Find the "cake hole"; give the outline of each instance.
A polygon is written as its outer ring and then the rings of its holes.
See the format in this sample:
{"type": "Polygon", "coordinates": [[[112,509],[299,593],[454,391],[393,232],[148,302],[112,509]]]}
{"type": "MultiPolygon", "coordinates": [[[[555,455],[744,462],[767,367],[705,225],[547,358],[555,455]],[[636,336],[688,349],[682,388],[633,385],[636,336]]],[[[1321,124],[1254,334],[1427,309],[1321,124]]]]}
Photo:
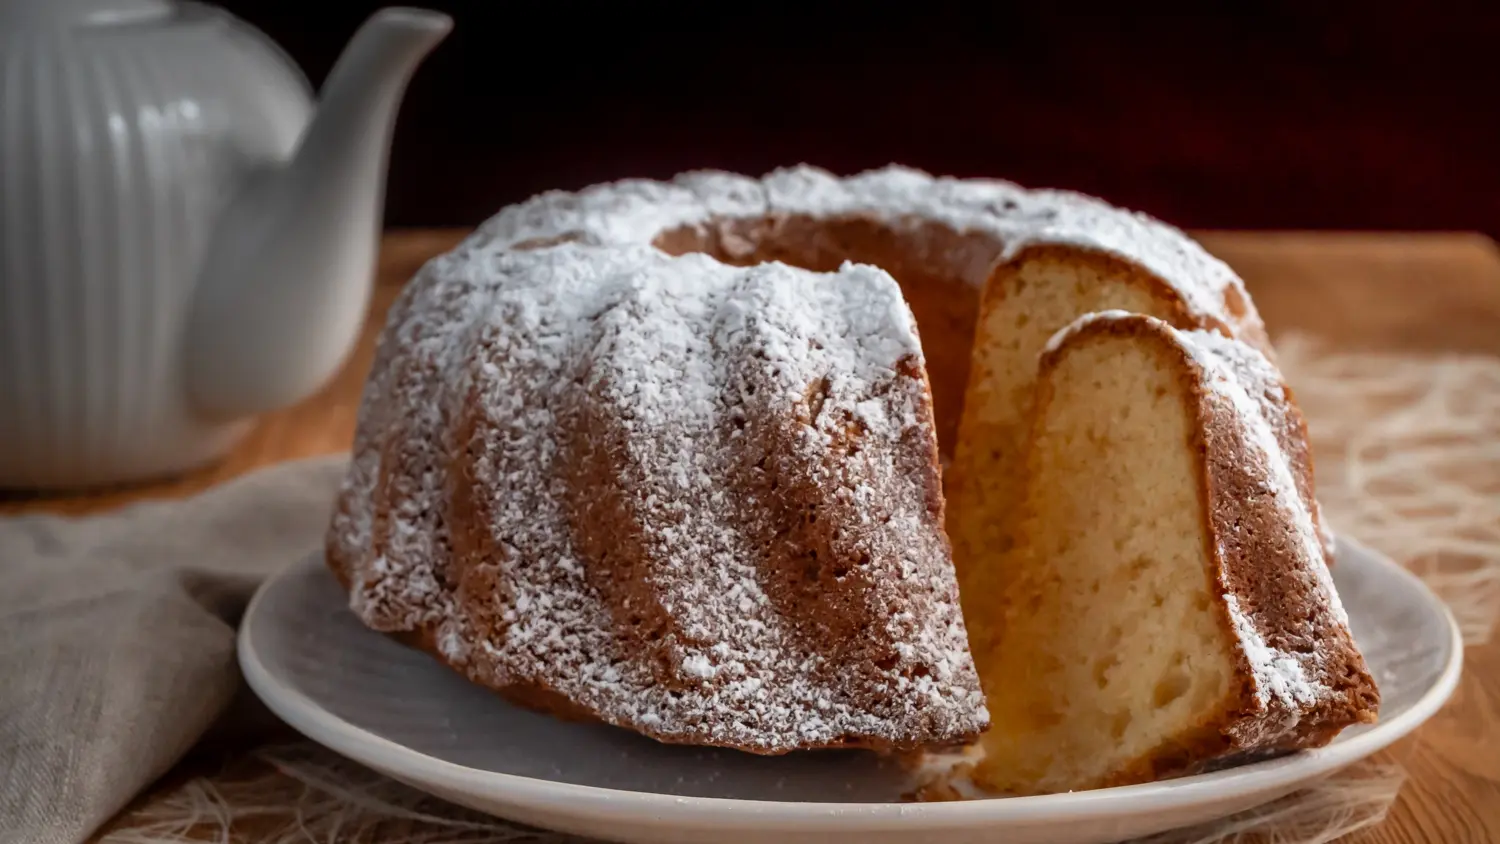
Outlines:
{"type": "Polygon", "coordinates": [[[1122,711],[1115,714],[1111,721],[1110,731],[1112,738],[1117,740],[1122,739],[1133,721],[1132,716],[1129,711],[1122,711]]]}
{"type": "Polygon", "coordinates": [[[930,676],[930,670],[926,665],[918,664],[911,669],[909,673],[910,676],[916,678],[924,678],[930,676]]]}
{"type": "Polygon", "coordinates": [[[1110,670],[1119,664],[1118,656],[1113,654],[1098,659],[1093,663],[1092,672],[1097,688],[1102,690],[1108,686],[1108,674],[1110,670]]]}
{"type": "Polygon", "coordinates": [[[1153,689],[1153,704],[1158,708],[1165,708],[1185,695],[1191,687],[1191,682],[1188,674],[1180,669],[1173,668],[1156,683],[1153,689]]]}
{"type": "Polygon", "coordinates": [[[892,671],[898,663],[899,657],[895,654],[889,654],[875,661],[875,666],[882,671],[892,671]]]}
{"type": "Polygon", "coordinates": [[[871,560],[870,553],[862,552],[859,556],[856,565],[860,567],[864,567],[870,564],[871,560]]]}
{"type": "Polygon", "coordinates": [[[1152,563],[1150,559],[1144,556],[1137,556],[1130,561],[1127,567],[1127,577],[1132,580],[1137,580],[1145,576],[1152,563]]]}
{"type": "Polygon", "coordinates": [[[1046,729],[1055,727],[1063,723],[1063,715],[1059,708],[1048,701],[1038,700],[1027,707],[1026,714],[1027,720],[1034,729],[1046,729]]]}
{"type": "Polygon", "coordinates": [[[1063,663],[1057,654],[1049,652],[1044,652],[1037,655],[1036,660],[1042,671],[1046,674],[1052,675],[1061,672],[1063,668],[1063,663]]]}
{"type": "Polygon", "coordinates": [[[1152,601],[1154,608],[1160,608],[1164,606],[1165,600],[1165,595],[1158,591],[1153,593],[1152,601]]]}
{"type": "Polygon", "coordinates": [[[833,569],[833,577],[837,580],[843,580],[849,573],[850,569],[846,566],[840,566],[833,569]]]}

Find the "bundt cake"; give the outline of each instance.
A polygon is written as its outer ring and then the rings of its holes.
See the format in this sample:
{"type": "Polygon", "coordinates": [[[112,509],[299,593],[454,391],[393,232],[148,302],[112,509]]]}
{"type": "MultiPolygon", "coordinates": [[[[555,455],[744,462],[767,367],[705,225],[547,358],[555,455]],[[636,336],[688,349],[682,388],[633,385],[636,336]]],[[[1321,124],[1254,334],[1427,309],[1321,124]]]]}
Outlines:
{"type": "Polygon", "coordinates": [[[482,237],[426,265],[394,306],[362,407],[353,463],[338,503],[327,558],[350,589],[354,611],[374,629],[405,635],[472,679],[522,704],[633,729],[662,741],[727,746],[766,754],[829,746],[893,749],[974,739],[988,719],[966,640],[946,535],[930,398],[915,326],[893,279],[876,268],[851,265],[826,275],[775,264],[735,269],[702,255],[670,257],[651,247],[502,249],[482,237]]]}
{"type": "MultiPolygon", "coordinates": [[[[1023,554],[1058,523],[1018,533],[1027,425],[1043,343],[1079,315],[1112,307],[1155,315],[1200,339],[1190,348],[1235,348],[1234,374],[1275,372],[1261,320],[1235,274],[1175,228],[1075,193],[1025,190],[1007,182],[937,178],[897,166],[844,179],[801,166],[756,179],[712,172],[547,193],[499,212],[456,249],[425,266],[393,306],[362,401],[353,457],[328,536],[328,559],[365,624],[410,640],[476,681],[530,707],[630,728],[663,741],[728,746],[765,754],[820,747],[908,748],[973,739],[989,722],[980,678],[1008,720],[1046,696],[1010,670],[1034,671],[1027,642],[1066,648],[1072,619],[1041,635],[1058,611],[1013,598],[1050,567],[1023,554]],[[953,460],[945,492],[939,457],[953,460]],[[1002,634],[1014,622],[1032,633],[1002,634]]],[[[1142,753],[1095,772],[1037,765],[1028,748],[997,738],[988,771],[997,787],[1026,791],[1152,775],[1251,748],[1305,745],[1372,710],[1323,702],[1298,711],[1292,739],[1271,728],[1293,659],[1316,682],[1354,664],[1347,631],[1317,613],[1338,615],[1328,578],[1278,598],[1273,579],[1318,576],[1323,557],[1195,521],[1199,499],[1186,498],[1176,548],[1209,534],[1226,541],[1222,570],[1196,557],[1145,562],[1182,581],[1166,599],[1197,608],[1211,572],[1225,571],[1228,599],[1210,597],[1200,617],[1237,603],[1244,638],[1200,641],[1181,670],[1195,688],[1226,689],[1200,732],[1182,732],[1181,702],[1158,722],[1132,708],[1142,753]]],[[[1301,417],[1274,408],[1266,415],[1309,523],[1318,525],[1301,417]]],[[[1207,475],[1214,518],[1238,518],[1267,536],[1301,537],[1297,514],[1281,498],[1233,509],[1214,486],[1239,471],[1207,475]]],[[[1219,393],[1202,386],[1168,394],[1213,423],[1211,461],[1262,443],[1234,426],[1219,393]]],[[[1179,476],[1161,481],[1181,497],[1201,481],[1201,466],[1179,454],[1179,476]]],[[[1153,322],[1129,333],[1146,350],[1183,335],[1153,322]]],[[[1201,354],[1174,365],[1183,385],[1212,367],[1201,354]]],[[[1090,330],[1046,358],[1061,373],[1090,330]]],[[[996,725],[995,736],[1018,736],[1017,721],[996,725]]],[[[1049,467],[1033,487],[1062,476],[1049,467]]]]}
{"type": "Polygon", "coordinates": [[[1145,781],[1244,755],[1319,746],[1350,724],[1374,720],[1379,694],[1352,639],[1314,527],[1305,469],[1296,459],[1302,423],[1273,365],[1251,345],[1212,331],[1180,331],[1155,318],[1116,311],[1087,315],[1057,334],[1044,353],[1023,443],[1017,507],[1005,515],[1014,543],[1001,560],[1011,571],[1003,601],[1004,633],[988,651],[975,650],[994,719],[977,777],[990,787],[1015,793],[1047,793],[1145,781]]]}

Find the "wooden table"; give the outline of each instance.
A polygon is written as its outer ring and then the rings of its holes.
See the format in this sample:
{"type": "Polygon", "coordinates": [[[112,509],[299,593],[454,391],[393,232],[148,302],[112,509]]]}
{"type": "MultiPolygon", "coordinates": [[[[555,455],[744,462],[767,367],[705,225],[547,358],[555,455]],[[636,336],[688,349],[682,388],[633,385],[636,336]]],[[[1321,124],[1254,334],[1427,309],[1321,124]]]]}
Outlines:
{"type": "MultiPolygon", "coordinates": [[[[1205,245],[1241,272],[1273,334],[1295,329],[1317,335],[1344,349],[1480,352],[1500,356],[1500,252],[1487,237],[1465,234],[1218,233],[1200,233],[1205,245]]],[[[1500,643],[1469,650],[1463,679],[1451,703],[1420,730],[1385,755],[1404,764],[1410,777],[1387,821],[1364,840],[1383,842],[1500,842],[1500,643]]],[[[302,404],[264,419],[252,436],[224,463],[184,478],[148,487],[69,498],[10,498],[0,501],[0,512],[36,510],[82,513],[148,498],[190,494],[254,468],[279,461],[344,450],[351,438],[360,389],[371,359],[377,326],[400,287],[427,258],[454,245],[465,233],[454,230],[392,232],[385,237],[371,315],[358,348],[341,374],[316,396],[302,404]]]]}

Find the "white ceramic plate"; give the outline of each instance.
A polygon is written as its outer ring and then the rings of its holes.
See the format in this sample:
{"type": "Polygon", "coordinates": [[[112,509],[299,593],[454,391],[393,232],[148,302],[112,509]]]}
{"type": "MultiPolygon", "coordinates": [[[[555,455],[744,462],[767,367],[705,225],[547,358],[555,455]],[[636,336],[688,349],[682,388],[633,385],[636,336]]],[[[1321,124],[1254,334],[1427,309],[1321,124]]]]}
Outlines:
{"type": "Polygon", "coordinates": [[[1064,844],[1118,840],[1221,817],[1276,798],[1391,744],[1431,716],[1447,700],[1460,674],[1461,640],[1445,606],[1415,577],[1384,557],[1341,538],[1335,576],[1355,633],[1384,695],[1381,724],[1349,730],[1327,748],[1208,774],[1158,783],[1052,796],[912,804],[898,801],[912,774],[869,753],[825,751],[766,758],[730,751],[665,746],[612,727],[564,723],[511,706],[427,657],[363,627],[347,609],[343,592],[316,556],[295,563],[263,585],[246,614],[238,650],[248,682],[273,711],[307,736],[360,763],[452,802],[538,826],[623,842],[791,842],[998,841],[1064,844]]]}

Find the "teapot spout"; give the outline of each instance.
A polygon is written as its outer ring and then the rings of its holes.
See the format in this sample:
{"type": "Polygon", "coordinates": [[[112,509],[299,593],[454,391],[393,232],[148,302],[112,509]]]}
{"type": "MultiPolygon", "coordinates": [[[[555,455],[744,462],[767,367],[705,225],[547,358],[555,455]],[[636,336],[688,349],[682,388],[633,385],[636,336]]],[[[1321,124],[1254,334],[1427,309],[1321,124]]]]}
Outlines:
{"type": "Polygon", "coordinates": [[[338,370],[358,337],[368,307],[379,240],[389,148],[396,114],[408,81],[423,58],[451,30],[452,19],[438,12],[390,7],[377,12],[357,32],[333,68],[323,88],[317,110],[290,162],[265,169],[240,190],[217,222],[194,298],[188,333],[187,385],[192,403],[203,414],[220,418],[249,415],[288,405],[314,392],[338,370]]]}

